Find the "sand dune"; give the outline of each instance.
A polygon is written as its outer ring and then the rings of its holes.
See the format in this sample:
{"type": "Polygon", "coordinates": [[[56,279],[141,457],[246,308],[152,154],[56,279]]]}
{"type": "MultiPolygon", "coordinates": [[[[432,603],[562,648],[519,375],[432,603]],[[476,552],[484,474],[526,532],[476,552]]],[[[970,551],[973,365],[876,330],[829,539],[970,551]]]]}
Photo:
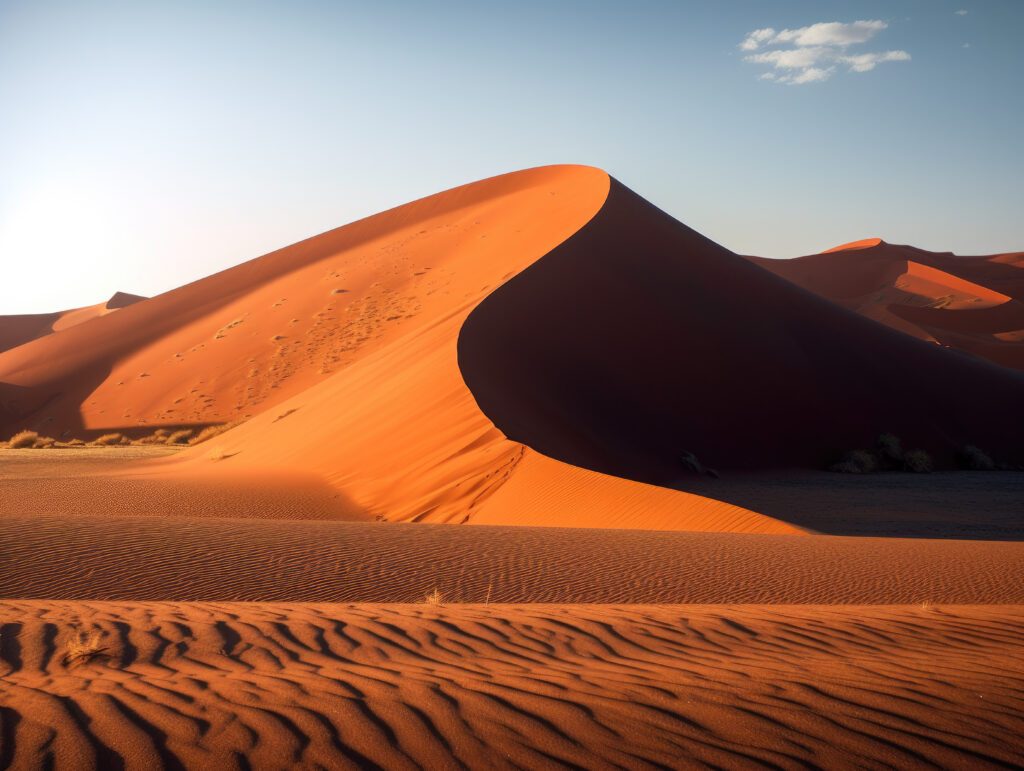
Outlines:
{"type": "Polygon", "coordinates": [[[108,301],[94,305],[55,313],[0,316],[0,353],[54,332],[63,330],[147,298],[117,291],[108,301]]]}
{"type": "Polygon", "coordinates": [[[831,249],[823,253],[790,260],[751,258],[758,264],[849,309],[918,338],[968,353],[1020,371],[1024,366],[1024,253],[966,257],[889,244],[879,239],[867,239],[831,249]]]}
{"type": "Polygon", "coordinates": [[[1020,607],[852,608],[768,607],[463,606],[212,605],[8,602],[0,606],[5,643],[0,670],[0,707],[4,716],[3,764],[15,767],[254,767],[397,768],[682,767],[1002,767],[1024,764],[1024,662],[1018,654],[1024,637],[1024,611],[1020,607]],[[102,654],[87,663],[65,665],[62,644],[76,630],[98,631],[102,654]]]}
{"type": "Polygon", "coordinates": [[[887,430],[949,463],[955,447],[972,442],[1011,460],[1022,450],[1014,426],[1024,414],[1024,384],[1018,377],[880,329],[769,274],[683,226],[596,169],[564,166],[519,172],[457,188],[338,229],[0,355],[1,402],[8,428],[36,427],[53,435],[127,428],[143,433],[159,425],[199,425],[251,417],[242,427],[144,472],[156,478],[285,473],[321,476],[361,517],[399,521],[555,524],[778,533],[795,529],[754,511],[679,492],[696,478],[679,459],[689,452],[714,469],[820,467],[887,430]]]}

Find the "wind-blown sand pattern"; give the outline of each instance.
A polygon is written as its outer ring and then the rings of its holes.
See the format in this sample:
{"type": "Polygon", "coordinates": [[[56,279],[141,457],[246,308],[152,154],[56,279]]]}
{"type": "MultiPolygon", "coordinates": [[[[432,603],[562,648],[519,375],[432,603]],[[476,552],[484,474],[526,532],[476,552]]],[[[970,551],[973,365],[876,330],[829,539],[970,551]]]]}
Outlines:
{"type": "Polygon", "coordinates": [[[842,607],[487,606],[147,604],[7,602],[0,609],[4,640],[0,700],[4,724],[0,766],[43,767],[395,768],[714,767],[836,768],[893,767],[996,768],[1024,764],[1024,657],[1024,608],[842,607]],[[75,631],[99,629],[99,655],[84,663],[63,664],[63,641],[75,631]]]}
{"type": "Polygon", "coordinates": [[[1024,603],[1024,541],[1004,542],[680,532],[524,527],[460,527],[297,520],[177,519],[169,522],[154,517],[66,518],[38,516],[0,519],[0,536],[6,564],[0,576],[0,597],[33,598],[416,602],[434,587],[459,602],[483,602],[491,585],[493,602],[595,603],[1024,603]]]}

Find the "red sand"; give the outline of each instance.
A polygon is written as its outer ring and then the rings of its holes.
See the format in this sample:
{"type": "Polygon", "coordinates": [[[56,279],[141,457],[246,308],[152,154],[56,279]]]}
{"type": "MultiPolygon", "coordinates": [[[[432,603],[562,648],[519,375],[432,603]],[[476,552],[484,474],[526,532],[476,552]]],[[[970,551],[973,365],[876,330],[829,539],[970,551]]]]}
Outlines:
{"type": "Polygon", "coordinates": [[[969,257],[930,252],[907,246],[896,246],[877,239],[868,239],[792,260],[750,259],[787,279],[856,312],[918,338],[947,347],[953,348],[1013,369],[1024,370],[1024,262],[1024,253],[969,257]]]}
{"type": "Polygon", "coordinates": [[[873,474],[866,509],[849,509],[860,488],[826,500],[816,468],[886,430],[948,462],[956,446],[974,442],[1004,460],[1023,460],[1024,377],[963,350],[1012,366],[1024,338],[1022,254],[960,259],[871,240],[785,264],[741,258],[677,222],[595,168],[560,166],[524,171],[456,188],[296,244],[155,298],[30,322],[0,320],[0,415],[0,436],[26,427],[63,437],[248,420],[211,441],[162,458],[160,448],[3,450],[0,493],[0,767],[306,766],[343,767],[755,766],[995,766],[1024,764],[1024,671],[1021,667],[1024,542],[821,536],[807,531],[866,534],[986,533],[1019,539],[1010,475],[892,486],[873,474]],[[721,471],[721,480],[698,476],[681,461],[684,452],[721,471]],[[943,485],[952,483],[977,530],[967,531],[943,485]],[[702,607],[584,605],[580,603],[705,603],[702,607]],[[395,524],[375,520],[496,525],[468,528],[395,524]],[[434,588],[457,607],[422,604],[434,588]],[[312,605],[307,602],[387,602],[391,605],[312,605]]]}

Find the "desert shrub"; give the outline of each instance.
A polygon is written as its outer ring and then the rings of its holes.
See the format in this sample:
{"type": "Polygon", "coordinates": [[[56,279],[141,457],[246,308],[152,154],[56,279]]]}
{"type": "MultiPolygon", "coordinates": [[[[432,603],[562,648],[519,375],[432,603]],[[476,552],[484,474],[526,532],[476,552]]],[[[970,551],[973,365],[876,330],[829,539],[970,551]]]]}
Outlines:
{"type": "Polygon", "coordinates": [[[427,604],[435,606],[441,606],[443,603],[443,595],[436,587],[433,591],[425,596],[424,601],[427,604]]]}
{"type": "Polygon", "coordinates": [[[38,433],[33,431],[24,430],[11,437],[7,444],[10,449],[32,448],[39,437],[38,433]]]}
{"type": "Polygon", "coordinates": [[[102,645],[102,636],[99,630],[88,632],[79,629],[66,640],[63,660],[64,666],[72,666],[79,663],[87,663],[95,658],[107,655],[107,648],[102,645]]]}
{"type": "Polygon", "coordinates": [[[876,454],[882,468],[891,469],[901,469],[904,465],[904,453],[902,448],[900,439],[895,435],[888,433],[884,433],[879,436],[876,441],[876,454]]]}
{"type": "Polygon", "coordinates": [[[960,450],[957,454],[957,459],[960,466],[966,469],[973,470],[992,470],[996,468],[995,463],[989,455],[979,448],[973,445],[967,445],[960,450]]]}
{"type": "Polygon", "coordinates": [[[167,429],[157,429],[152,434],[140,438],[132,443],[134,444],[145,445],[164,444],[170,433],[167,429]]]}
{"type": "Polygon", "coordinates": [[[914,473],[929,473],[933,471],[934,467],[933,461],[930,455],[923,450],[915,449],[905,453],[903,457],[903,466],[904,470],[914,473]]]}
{"type": "Polygon", "coordinates": [[[32,446],[36,449],[42,449],[54,447],[57,442],[53,437],[38,436],[32,446]]]}
{"type": "Polygon", "coordinates": [[[194,432],[192,429],[184,429],[170,433],[165,440],[165,444],[169,445],[182,444],[187,444],[193,436],[194,432]]]}
{"type": "Polygon", "coordinates": [[[218,436],[235,427],[241,423],[241,421],[235,421],[230,423],[208,426],[200,431],[196,436],[188,440],[189,445],[196,445],[218,436]]]}
{"type": "Polygon", "coordinates": [[[122,433],[111,433],[109,434],[105,434],[93,440],[92,444],[96,446],[114,446],[128,443],[129,441],[122,433]]]}
{"type": "Polygon", "coordinates": [[[77,438],[73,438],[66,443],[70,447],[78,447],[85,446],[85,442],[82,440],[77,438]]]}
{"type": "Polygon", "coordinates": [[[878,459],[873,453],[863,450],[855,450],[847,453],[840,462],[831,466],[829,470],[840,473],[855,473],[859,474],[872,473],[878,469],[878,459]]]}

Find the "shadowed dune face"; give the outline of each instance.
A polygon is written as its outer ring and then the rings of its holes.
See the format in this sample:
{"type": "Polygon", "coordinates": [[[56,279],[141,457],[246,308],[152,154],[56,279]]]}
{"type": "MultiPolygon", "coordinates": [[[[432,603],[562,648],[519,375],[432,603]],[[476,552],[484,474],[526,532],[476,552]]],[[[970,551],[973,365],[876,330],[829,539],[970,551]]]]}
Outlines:
{"type": "Polygon", "coordinates": [[[132,603],[9,602],[0,605],[5,644],[0,664],[0,712],[4,721],[3,762],[18,767],[281,767],[363,768],[712,767],[889,767],[998,768],[1024,764],[1020,737],[1024,729],[1024,668],[1018,647],[1024,631],[1022,608],[911,608],[518,606],[460,607],[132,603]],[[86,661],[65,662],[63,644],[77,629],[95,636],[98,652],[86,661]]]}
{"type": "Polygon", "coordinates": [[[1016,427],[1024,418],[1024,379],[1017,375],[905,337],[869,322],[784,281],[693,232],[613,180],[607,202],[584,229],[513,280],[493,292],[468,318],[459,339],[460,367],[481,408],[507,436],[564,462],[656,484],[670,483],[681,475],[680,454],[691,451],[710,467],[767,468],[794,465],[822,466],[839,451],[871,442],[877,434],[889,430],[948,459],[955,445],[984,443],[1005,452],[1021,452],[1016,427]]]}
{"type": "Polygon", "coordinates": [[[889,244],[877,238],[790,260],[749,259],[795,283],[871,319],[931,343],[956,349],[1013,369],[1024,370],[1024,256],[1020,253],[975,257],[964,257],[889,244]]]}

